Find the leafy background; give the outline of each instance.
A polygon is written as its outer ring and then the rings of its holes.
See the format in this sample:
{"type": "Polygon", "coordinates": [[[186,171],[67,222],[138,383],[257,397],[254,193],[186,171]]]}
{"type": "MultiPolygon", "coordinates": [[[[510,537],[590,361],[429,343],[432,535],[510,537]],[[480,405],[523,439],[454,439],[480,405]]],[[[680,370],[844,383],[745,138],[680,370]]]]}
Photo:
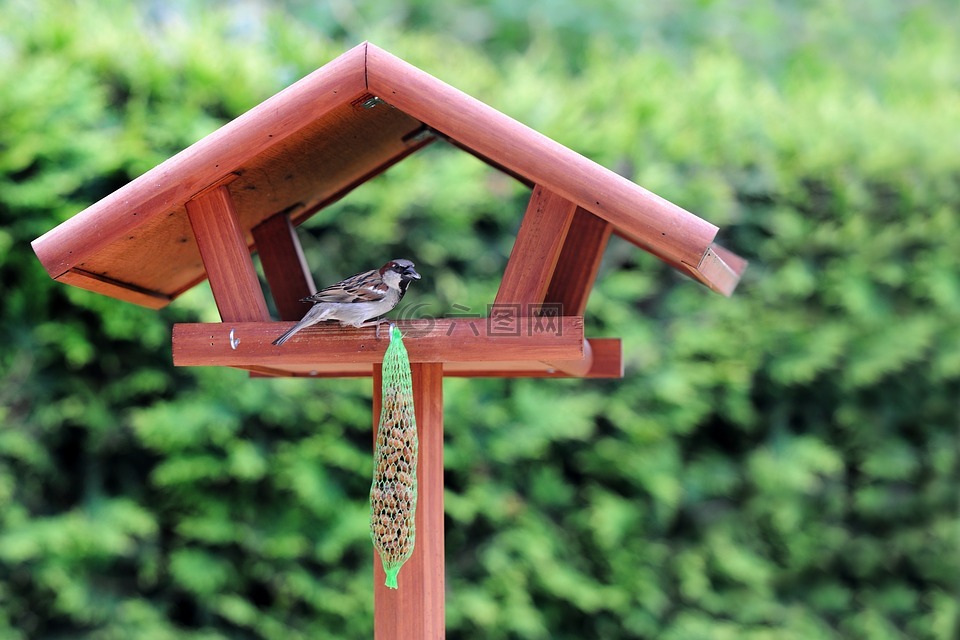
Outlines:
{"type": "MultiPolygon", "coordinates": [[[[371,551],[366,524],[371,453],[369,381],[251,380],[235,370],[173,369],[168,351],[171,323],[217,319],[208,288],[201,286],[158,313],[51,282],[31,252],[29,241],[365,38],[721,226],[724,243],[752,262],[733,299],[713,295],[620,240],[611,242],[587,312],[592,334],[623,337],[627,375],[620,381],[451,380],[446,383],[447,626],[449,638],[954,638],[958,632],[958,427],[960,423],[960,83],[959,11],[953,2],[756,2],[514,1],[106,2],[0,0],[0,421],[0,638],[369,638],[372,627],[371,551]]],[[[332,281],[388,256],[410,255],[426,276],[410,295],[438,316],[457,304],[480,308],[492,298],[522,212],[525,191],[464,154],[437,144],[310,220],[301,235],[318,282],[332,281]]]]}

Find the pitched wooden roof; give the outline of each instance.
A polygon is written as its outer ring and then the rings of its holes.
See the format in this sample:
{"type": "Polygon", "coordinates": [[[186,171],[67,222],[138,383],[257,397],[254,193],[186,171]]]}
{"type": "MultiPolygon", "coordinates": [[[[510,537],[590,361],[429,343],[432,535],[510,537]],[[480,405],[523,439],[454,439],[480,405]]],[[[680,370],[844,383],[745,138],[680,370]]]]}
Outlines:
{"type": "Polygon", "coordinates": [[[614,231],[710,288],[728,295],[734,290],[746,262],[714,243],[718,228],[371,44],[362,43],[33,241],[34,250],[51,277],[63,282],[157,309],[207,277],[186,210],[186,203],[211,188],[226,184],[249,249],[255,250],[252,228],[279,213],[287,213],[296,224],[439,136],[531,185],[538,185],[612,225],[614,231]]]}

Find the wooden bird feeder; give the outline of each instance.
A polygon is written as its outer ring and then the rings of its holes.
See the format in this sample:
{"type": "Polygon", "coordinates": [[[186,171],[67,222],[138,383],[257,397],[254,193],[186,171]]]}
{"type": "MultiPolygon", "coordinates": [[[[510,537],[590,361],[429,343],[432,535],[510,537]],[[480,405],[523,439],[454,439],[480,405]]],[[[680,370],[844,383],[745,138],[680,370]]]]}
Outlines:
{"type": "MultiPolygon", "coordinates": [[[[584,338],[583,312],[611,232],[621,236],[710,288],[730,296],[747,262],[713,242],[718,228],[367,42],[349,51],[33,241],[33,249],[53,279],[150,308],[160,308],[207,278],[223,322],[206,324],[177,324],[173,330],[173,359],[176,366],[230,366],[261,376],[373,376],[375,429],[380,403],[380,363],[389,340],[375,338],[373,328],[351,329],[328,323],[306,330],[280,348],[270,343],[306,311],[299,299],[316,291],[294,227],[315,213],[439,137],[532,187],[532,193],[492,308],[499,315],[472,321],[454,318],[400,321],[412,366],[420,449],[416,549],[402,571],[400,590],[385,589],[381,563],[375,562],[375,626],[377,638],[440,638],[444,636],[443,423],[442,380],[444,376],[622,377],[620,340],[584,338]],[[250,256],[256,250],[282,322],[272,321],[250,256]],[[559,315],[543,314],[546,309],[563,309],[559,315]]],[[[371,265],[395,256],[370,256],[371,265]]]]}

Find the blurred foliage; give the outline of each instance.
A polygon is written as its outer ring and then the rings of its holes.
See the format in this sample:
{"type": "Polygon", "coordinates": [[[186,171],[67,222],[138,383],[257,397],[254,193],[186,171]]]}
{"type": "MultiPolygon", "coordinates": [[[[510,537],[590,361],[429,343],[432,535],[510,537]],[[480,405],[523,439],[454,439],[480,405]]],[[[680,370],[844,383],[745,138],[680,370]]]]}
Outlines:
{"type": "MultiPolygon", "coordinates": [[[[466,1],[226,3],[203,7],[189,0],[141,3],[0,0],[0,331],[0,635],[5,638],[369,638],[372,626],[372,553],[366,524],[371,463],[370,389],[366,381],[251,380],[235,370],[174,370],[168,353],[171,323],[217,318],[208,289],[199,286],[159,314],[52,282],[30,252],[31,240],[365,37],[724,228],[723,243],[752,261],[733,299],[712,295],[621,240],[613,239],[587,312],[591,333],[624,338],[627,376],[619,381],[451,380],[446,383],[448,633],[450,638],[954,638],[958,632],[958,435],[960,399],[960,85],[956,3],[632,1],[466,1]]],[[[410,294],[420,313],[447,314],[457,304],[479,309],[492,299],[523,209],[526,191],[462,153],[436,144],[318,215],[301,232],[319,283],[332,281],[388,256],[410,255],[426,277],[410,294]]]]}

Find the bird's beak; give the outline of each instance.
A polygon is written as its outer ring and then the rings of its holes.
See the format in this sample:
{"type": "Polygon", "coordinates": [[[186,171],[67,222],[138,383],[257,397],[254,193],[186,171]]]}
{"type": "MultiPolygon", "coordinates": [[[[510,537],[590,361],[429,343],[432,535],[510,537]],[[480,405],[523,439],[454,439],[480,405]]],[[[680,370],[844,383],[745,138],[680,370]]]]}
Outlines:
{"type": "Polygon", "coordinates": [[[404,271],[403,278],[407,280],[417,280],[421,279],[421,275],[412,267],[409,267],[404,271]]]}

